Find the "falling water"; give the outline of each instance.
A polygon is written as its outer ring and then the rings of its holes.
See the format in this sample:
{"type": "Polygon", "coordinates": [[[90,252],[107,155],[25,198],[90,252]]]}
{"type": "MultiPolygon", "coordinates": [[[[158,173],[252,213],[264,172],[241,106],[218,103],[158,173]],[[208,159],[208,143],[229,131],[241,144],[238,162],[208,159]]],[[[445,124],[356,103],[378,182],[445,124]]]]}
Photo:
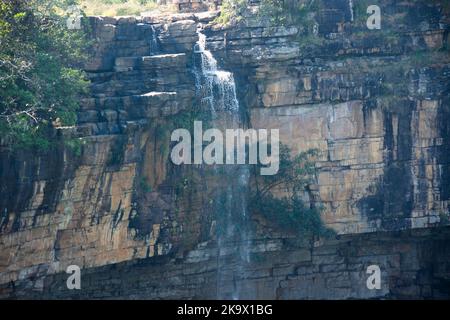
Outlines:
{"type": "MultiPolygon", "coordinates": [[[[215,209],[219,215],[216,220],[218,253],[217,258],[217,298],[221,299],[225,298],[240,299],[240,291],[239,281],[234,281],[234,286],[232,292],[223,292],[222,288],[230,281],[230,270],[232,274],[234,280],[243,273],[243,269],[250,259],[249,251],[250,235],[248,224],[247,200],[250,171],[247,165],[214,167],[214,173],[222,180],[215,201],[215,209]],[[237,260],[237,265],[228,265],[229,259],[225,256],[230,255],[230,247],[237,260]],[[238,243],[239,250],[234,249],[238,243]]],[[[196,72],[197,91],[201,104],[202,110],[209,110],[213,118],[213,127],[219,127],[224,126],[228,129],[242,128],[241,109],[237,97],[235,80],[232,73],[223,70],[219,70],[217,61],[210,51],[206,49],[207,39],[199,28],[198,34],[199,39],[195,47],[195,56],[200,58],[196,72]]]]}
{"type": "Polygon", "coordinates": [[[352,23],[354,20],[354,5],[353,0],[349,0],[349,6],[351,18],[352,23]]]}
{"type": "Polygon", "coordinates": [[[152,54],[156,54],[160,52],[160,47],[157,36],[157,31],[153,25],[151,25],[151,34],[150,45],[150,49],[152,54]]]}
{"type": "Polygon", "coordinates": [[[201,60],[201,74],[197,73],[197,88],[201,90],[202,103],[206,103],[210,110],[214,113],[218,111],[230,111],[238,115],[239,108],[239,104],[236,93],[236,87],[234,77],[232,73],[218,69],[217,62],[210,51],[206,49],[206,36],[199,30],[198,32],[199,40],[196,45],[195,53],[200,54],[201,60]]]}

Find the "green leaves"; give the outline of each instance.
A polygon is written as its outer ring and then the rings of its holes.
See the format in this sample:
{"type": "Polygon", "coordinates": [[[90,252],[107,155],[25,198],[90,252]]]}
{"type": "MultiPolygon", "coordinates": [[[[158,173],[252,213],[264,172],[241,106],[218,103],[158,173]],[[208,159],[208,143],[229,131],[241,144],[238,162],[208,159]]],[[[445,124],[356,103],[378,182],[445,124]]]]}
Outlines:
{"type": "Polygon", "coordinates": [[[250,202],[251,206],[250,211],[261,215],[273,225],[283,230],[293,232],[305,238],[316,236],[327,236],[333,233],[325,227],[320,217],[320,209],[316,207],[306,205],[302,197],[315,177],[315,165],[313,160],[318,156],[318,150],[312,149],[294,156],[291,155],[291,150],[285,145],[280,145],[280,169],[277,175],[271,176],[259,176],[255,175],[256,184],[250,202]]]}
{"type": "Polygon", "coordinates": [[[258,189],[262,197],[265,196],[276,188],[281,186],[294,197],[297,192],[304,190],[305,188],[310,182],[315,173],[315,164],[310,160],[317,156],[318,152],[317,150],[313,149],[301,153],[294,157],[291,156],[291,150],[287,146],[282,144],[280,147],[280,164],[278,174],[270,176],[264,176],[259,179],[263,186],[258,189]]]}
{"type": "Polygon", "coordinates": [[[222,4],[220,16],[215,19],[215,22],[219,24],[226,25],[233,23],[236,23],[242,20],[245,12],[247,10],[247,6],[248,0],[224,0],[222,4]]]}
{"type": "MultiPolygon", "coordinates": [[[[272,24],[278,26],[282,25],[299,24],[309,28],[311,24],[309,14],[318,8],[320,4],[318,0],[260,0],[260,2],[256,18],[262,21],[268,21],[272,24]]],[[[256,17],[248,9],[248,0],[224,0],[221,9],[221,15],[214,22],[224,25],[238,22],[247,19],[256,17]]]]}
{"type": "Polygon", "coordinates": [[[72,0],[56,0],[34,1],[8,0],[0,3],[0,132],[4,141],[10,148],[47,147],[51,145],[53,124],[68,126],[74,125],[76,121],[76,112],[80,98],[88,91],[88,82],[84,73],[78,68],[86,57],[87,45],[84,32],[68,30],[65,23],[65,17],[57,14],[76,2],[72,0]]]}

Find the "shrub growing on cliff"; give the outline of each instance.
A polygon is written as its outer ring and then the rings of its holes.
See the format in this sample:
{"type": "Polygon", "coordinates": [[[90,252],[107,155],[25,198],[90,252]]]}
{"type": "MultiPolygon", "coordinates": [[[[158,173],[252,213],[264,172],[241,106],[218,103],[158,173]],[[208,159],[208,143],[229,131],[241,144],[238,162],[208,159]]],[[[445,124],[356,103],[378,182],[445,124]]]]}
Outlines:
{"type": "Polygon", "coordinates": [[[319,0],[261,0],[261,3],[259,13],[259,17],[262,19],[269,18],[272,23],[279,25],[287,24],[304,23],[308,18],[308,13],[314,10],[318,7],[319,0]]]}
{"type": "Polygon", "coordinates": [[[86,43],[84,32],[67,29],[66,18],[60,14],[66,8],[75,2],[67,0],[34,0],[30,1],[16,0],[5,0],[0,5],[0,133],[2,137],[2,143],[14,148],[29,147],[48,148],[50,144],[49,139],[54,126],[70,126],[75,124],[79,98],[87,91],[88,84],[83,73],[78,67],[85,57],[86,43]]]}
{"type": "Polygon", "coordinates": [[[224,0],[222,4],[220,16],[216,18],[215,22],[224,25],[241,21],[247,8],[248,0],[224,0]]]}
{"type": "Polygon", "coordinates": [[[260,214],[268,221],[283,230],[294,232],[304,237],[323,236],[328,236],[334,233],[325,227],[320,217],[320,209],[313,206],[307,206],[302,198],[302,194],[308,191],[308,188],[315,174],[315,165],[312,159],[318,155],[317,150],[310,150],[302,153],[292,158],[291,151],[286,145],[281,145],[280,150],[280,169],[277,175],[271,176],[259,176],[255,173],[255,187],[250,203],[250,210],[255,214],[260,214]]]}
{"type": "MultiPolygon", "coordinates": [[[[319,0],[260,0],[259,8],[258,8],[256,16],[252,16],[262,21],[268,21],[273,24],[277,25],[298,24],[303,24],[308,22],[308,13],[318,8],[319,0]]],[[[253,15],[248,11],[248,0],[224,0],[221,9],[221,15],[216,20],[216,22],[225,25],[234,22],[238,22],[253,15]]]]}

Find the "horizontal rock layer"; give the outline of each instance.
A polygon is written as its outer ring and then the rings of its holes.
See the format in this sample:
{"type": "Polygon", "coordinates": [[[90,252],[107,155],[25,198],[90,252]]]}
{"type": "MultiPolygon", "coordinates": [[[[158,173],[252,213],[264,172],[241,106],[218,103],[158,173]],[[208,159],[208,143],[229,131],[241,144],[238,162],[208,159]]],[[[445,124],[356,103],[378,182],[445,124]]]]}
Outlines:
{"type": "MultiPolygon", "coordinates": [[[[36,268],[29,272],[38,280],[16,282],[14,288],[10,285],[0,285],[0,297],[43,299],[213,299],[217,298],[232,299],[238,287],[241,299],[425,299],[448,299],[450,278],[449,229],[439,230],[434,229],[385,233],[374,233],[362,235],[347,235],[338,240],[318,242],[311,246],[305,246],[294,239],[280,239],[260,240],[251,247],[251,262],[246,265],[244,270],[236,273],[237,262],[230,255],[225,267],[221,268],[217,265],[217,250],[212,247],[194,251],[184,260],[152,259],[115,264],[102,267],[84,269],[81,273],[81,290],[69,291],[66,284],[69,275],[65,273],[56,274],[45,278],[39,278],[42,270],[36,268]],[[367,267],[377,265],[381,271],[380,290],[370,290],[367,285],[370,274],[367,267]]],[[[228,255],[236,249],[235,245],[229,247],[228,255]]]]}

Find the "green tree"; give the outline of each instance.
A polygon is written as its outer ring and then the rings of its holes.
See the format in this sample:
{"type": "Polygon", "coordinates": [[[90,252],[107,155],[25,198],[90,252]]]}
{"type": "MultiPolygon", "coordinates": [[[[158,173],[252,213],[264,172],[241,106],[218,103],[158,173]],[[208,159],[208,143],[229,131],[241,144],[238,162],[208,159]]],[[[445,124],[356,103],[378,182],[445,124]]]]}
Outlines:
{"type": "MultiPolygon", "coordinates": [[[[267,20],[275,25],[306,24],[311,24],[309,14],[320,7],[320,0],[260,0],[258,10],[256,16],[261,20],[265,21],[267,20]]],[[[235,22],[241,21],[253,16],[248,9],[249,0],[223,0],[221,11],[221,15],[216,20],[216,22],[224,25],[235,22]]]]}
{"type": "Polygon", "coordinates": [[[283,230],[294,232],[306,238],[317,236],[328,236],[333,235],[333,232],[325,227],[320,216],[320,208],[313,206],[307,206],[302,199],[302,194],[307,191],[315,176],[315,166],[313,159],[318,155],[318,151],[313,149],[301,153],[296,156],[291,156],[291,151],[286,145],[280,145],[280,168],[278,174],[271,176],[258,176],[259,168],[254,171],[254,178],[255,184],[253,188],[252,197],[250,203],[250,211],[254,214],[262,215],[265,219],[283,230]]]}
{"type": "Polygon", "coordinates": [[[241,21],[244,15],[246,10],[247,10],[248,0],[224,0],[222,3],[220,16],[216,18],[215,22],[221,24],[226,25],[231,23],[235,23],[241,21]]]}
{"type": "Polygon", "coordinates": [[[76,111],[78,107],[80,97],[87,92],[88,82],[84,74],[80,69],[85,56],[87,43],[84,30],[68,30],[67,25],[67,17],[64,13],[69,5],[74,5],[76,1],[62,0],[2,0],[0,7],[0,124],[1,144],[14,148],[33,147],[46,148],[50,147],[50,137],[55,127],[75,125],[76,119],[76,111]]]}

